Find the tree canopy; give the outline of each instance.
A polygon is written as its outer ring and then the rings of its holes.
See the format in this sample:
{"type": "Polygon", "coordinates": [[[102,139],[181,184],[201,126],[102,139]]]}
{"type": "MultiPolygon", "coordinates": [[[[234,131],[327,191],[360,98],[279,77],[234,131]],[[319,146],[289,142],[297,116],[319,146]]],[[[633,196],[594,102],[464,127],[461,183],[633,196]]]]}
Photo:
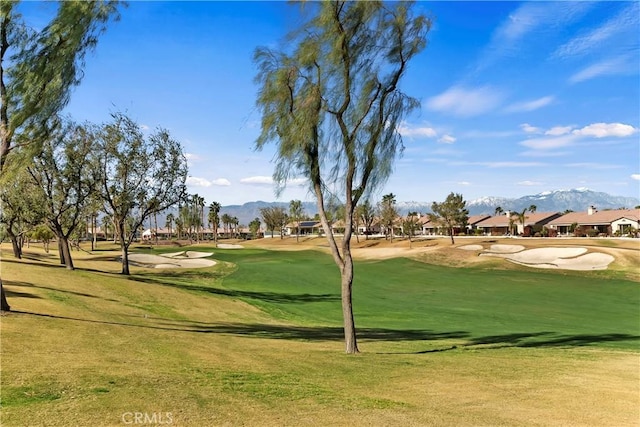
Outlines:
{"type": "Polygon", "coordinates": [[[311,190],[316,198],[319,215],[333,258],[341,273],[341,283],[346,353],[358,353],[352,307],[353,265],[350,246],[354,209],[361,198],[386,181],[391,173],[394,159],[402,149],[402,140],[397,128],[408,112],[419,106],[419,102],[401,91],[399,85],[410,60],[424,49],[431,21],[423,15],[413,15],[411,2],[385,3],[377,1],[327,1],[305,4],[313,13],[299,30],[290,34],[288,50],[262,48],[256,49],[255,60],[259,69],[256,80],[260,87],[257,103],[262,115],[261,133],[256,142],[258,150],[269,143],[276,143],[277,149],[274,177],[281,190],[288,179],[302,176],[308,179],[311,190]],[[344,237],[339,248],[326,215],[326,199],[329,192],[339,194],[338,198],[344,203],[344,237]]]}
{"type": "Polygon", "coordinates": [[[455,227],[466,227],[468,220],[469,211],[466,208],[466,202],[461,194],[451,192],[447,197],[445,201],[441,203],[433,202],[431,208],[433,213],[428,215],[432,221],[446,228],[451,238],[451,243],[454,244],[455,227]]]}

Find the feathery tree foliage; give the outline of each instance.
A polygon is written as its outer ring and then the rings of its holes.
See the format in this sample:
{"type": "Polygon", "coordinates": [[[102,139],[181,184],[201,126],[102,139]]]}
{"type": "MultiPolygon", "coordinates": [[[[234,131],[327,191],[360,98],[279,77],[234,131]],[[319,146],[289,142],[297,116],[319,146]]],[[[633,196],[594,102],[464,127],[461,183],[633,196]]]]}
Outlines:
{"type": "MultiPolygon", "coordinates": [[[[7,173],[8,166],[12,171],[19,171],[40,149],[40,134],[44,123],[65,107],[69,100],[71,88],[81,81],[85,55],[96,46],[99,35],[104,31],[109,20],[118,18],[117,7],[121,3],[115,0],[97,1],[61,1],[55,16],[41,31],[35,31],[24,22],[18,11],[18,1],[0,1],[0,175],[3,181],[14,173],[7,173]],[[14,152],[12,161],[8,156],[10,152],[14,152]]],[[[10,311],[0,279],[0,309],[10,311]]]]}
{"type": "Polygon", "coordinates": [[[291,200],[289,206],[289,217],[291,221],[295,222],[297,227],[296,238],[296,242],[299,242],[300,226],[300,222],[304,216],[304,211],[301,200],[291,200]]]}
{"type": "Polygon", "coordinates": [[[346,353],[358,353],[352,303],[353,265],[350,244],[353,227],[353,212],[361,198],[386,181],[392,170],[393,161],[402,148],[402,141],[397,129],[406,114],[419,106],[419,102],[403,93],[398,87],[410,60],[424,49],[431,21],[423,15],[413,16],[411,2],[385,3],[378,1],[326,1],[303,4],[315,12],[290,39],[290,49],[280,51],[267,48],[258,48],[254,57],[259,69],[256,79],[260,86],[257,104],[262,114],[261,133],[255,144],[259,149],[272,142],[277,145],[275,180],[283,188],[289,178],[303,176],[309,180],[311,189],[316,198],[320,218],[333,258],[341,273],[341,287],[346,353]],[[324,201],[329,190],[338,191],[345,205],[345,222],[344,239],[339,247],[328,222],[324,201]]]}
{"type": "Polygon", "coordinates": [[[445,201],[441,203],[433,202],[431,208],[434,213],[428,214],[431,221],[444,227],[447,229],[451,239],[451,243],[454,244],[455,227],[466,227],[468,220],[469,211],[466,208],[466,202],[461,194],[454,194],[452,191],[447,197],[445,201]]]}
{"type": "Polygon", "coordinates": [[[398,219],[399,213],[395,205],[396,203],[396,196],[392,193],[388,193],[390,194],[384,195],[379,207],[381,225],[383,225],[385,229],[385,238],[389,237],[391,242],[393,242],[394,231],[394,227],[397,219],[398,219]]]}
{"type": "Polygon", "coordinates": [[[42,205],[45,221],[57,238],[61,263],[68,269],[74,269],[69,243],[70,237],[81,223],[84,223],[88,207],[99,183],[98,176],[99,171],[92,157],[98,147],[95,131],[88,125],[81,125],[65,120],[54,118],[47,133],[48,137],[42,141],[41,151],[37,154],[28,170],[37,190],[41,195],[42,205]]]}
{"type": "Polygon", "coordinates": [[[171,137],[167,130],[159,129],[145,138],[139,125],[122,113],[114,113],[112,122],[103,126],[100,136],[101,146],[98,152],[98,159],[101,170],[101,196],[104,200],[107,213],[112,216],[116,231],[119,236],[122,254],[122,273],[129,275],[128,249],[141,225],[155,212],[162,212],[184,198],[186,189],[187,163],[180,143],[171,137]]]}

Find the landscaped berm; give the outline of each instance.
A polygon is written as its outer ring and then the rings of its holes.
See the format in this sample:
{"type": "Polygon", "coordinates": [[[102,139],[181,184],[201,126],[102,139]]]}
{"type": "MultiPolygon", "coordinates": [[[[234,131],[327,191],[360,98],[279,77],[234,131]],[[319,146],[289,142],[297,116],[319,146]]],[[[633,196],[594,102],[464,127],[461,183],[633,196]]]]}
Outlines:
{"type": "Polygon", "coordinates": [[[132,276],[120,275],[119,253],[111,243],[100,242],[94,252],[74,251],[75,272],[60,266],[57,256],[31,244],[20,261],[12,257],[10,246],[2,245],[2,276],[12,312],[1,316],[1,426],[118,426],[135,425],[220,426],[639,426],[640,418],[640,240],[591,239],[457,239],[453,246],[448,239],[385,242],[383,238],[355,241],[354,311],[361,354],[346,356],[342,340],[339,274],[322,238],[225,241],[232,246],[199,245],[158,249],[132,247],[132,276]]]}

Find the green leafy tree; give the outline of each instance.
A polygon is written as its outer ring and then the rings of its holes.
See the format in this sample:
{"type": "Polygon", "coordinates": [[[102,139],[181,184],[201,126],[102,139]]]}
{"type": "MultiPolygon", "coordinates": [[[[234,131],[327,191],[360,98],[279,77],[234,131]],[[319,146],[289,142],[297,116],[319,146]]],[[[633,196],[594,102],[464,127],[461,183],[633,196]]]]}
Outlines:
{"type": "Polygon", "coordinates": [[[409,212],[406,218],[404,218],[402,224],[403,228],[403,232],[409,239],[411,249],[412,245],[412,239],[419,227],[419,218],[417,212],[409,212]]]}
{"type": "Polygon", "coordinates": [[[29,234],[29,238],[43,242],[43,247],[46,253],[50,252],[49,251],[49,245],[51,240],[55,238],[55,234],[51,230],[49,227],[43,224],[40,224],[33,229],[29,234]]]}
{"type": "Polygon", "coordinates": [[[461,194],[454,194],[452,191],[447,197],[445,201],[441,203],[433,202],[431,208],[433,213],[429,214],[430,220],[435,223],[446,228],[451,238],[451,243],[454,244],[455,227],[466,227],[468,220],[469,211],[466,207],[466,202],[461,194]]]}
{"type": "Polygon", "coordinates": [[[515,213],[515,218],[519,221],[522,226],[523,234],[526,222],[527,217],[526,214],[527,211],[533,213],[537,210],[537,206],[532,204],[527,208],[523,209],[520,213],[515,213]]]}
{"type": "Polygon", "coordinates": [[[98,154],[101,167],[101,193],[108,214],[112,216],[120,240],[122,256],[122,273],[129,275],[128,249],[136,236],[137,231],[154,212],[168,209],[184,197],[187,172],[187,162],[179,142],[172,138],[166,130],[160,128],[145,139],[138,124],[122,113],[115,113],[112,122],[104,125],[101,135],[101,147],[98,154]]]}
{"type": "Polygon", "coordinates": [[[169,233],[169,239],[171,240],[172,237],[173,225],[175,222],[175,217],[172,212],[166,215],[165,222],[165,227],[168,229],[169,233]]]}
{"type": "Polygon", "coordinates": [[[70,237],[76,230],[80,224],[84,224],[85,214],[99,183],[97,167],[91,156],[97,151],[97,143],[95,132],[88,126],[78,125],[72,122],[55,120],[42,144],[41,150],[28,168],[29,173],[44,202],[42,206],[47,224],[56,235],[60,253],[60,262],[70,270],[74,269],[70,248],[70,237]]]}
{"type": "Polygon", "coordinates": [[[375,220],[376,214],[376,210],[374,206],[370,203],[369,198],[361,204],[356,208],[356,215],[361,219],[362,223],[365,228],[365,239],[367,240],[372,228],[373,223],[375,220]]]}
{"type": "Polygon", "coordinates": [[[11,242],[14,256],[19,259],[22,257],[22,248],[25,235],[35,226],[41,223],[44,217],[44,213],[42,209],[44,202],[40,197],[39,193],[27,171],[24,170],[12,175],[11,180],[5,180],[0,191],[0,223],[3,227],[4,234],[8,236],[11,242]]]}
{"type": "Polygon", "coordinates": [[[385,238],[390,238],[390,241],[393,242],[394,230],[395,223],[399,215],[398,211],[396,207],[396,197],[393,193],[389,193],[391,194],[384,195],[379,207],[381,222],[385,229],[385,238]]]}
{"type": "Polygon", "coordinates": [[[226,213],[222,215],[221,219],[223,226],[224,233],[227,238],[229,237],[229,228],[232,221],[232,216],[226,213]]]}
{"type": "Polygon", "coordinates": [[[281,239],[283,238],[283,229],[287,222],[287,215],[285,210],[281,207],[268,207],[264,208],[260,208],[260,212],[264,222],[267,229],[271,231],[271,236],[273,239],[274,232],[276,229],[279,231],[281,239]]]}
{"type": "Polygon", "coordinates": [[[220,217],[219,215],[221,207],[220,203],[213,201],[209,206],[208,221],[212,228],[214,239],[214,243],[217,248],[218,229],[220,222],[220,217]]]}
{"type": "Polygon", "coordinates": [[[350,246],[353,229],[353,213],[361,197],[386,181],[392,170],[393,161],[402,147],[402,141],[397,129],[407,113],[419,106],[419,102],[403,93],[399,85],[411,59],[424,49],[431,21],[423,15],[413,16],[411,3],[397,3],[338,1],[306,3],[314,12],[298,31],[291,34],[289,49],[278,51],[262,47],[256,51],[255,58],[259,71],[256,79],[260,86],[257,103],[262,115],[261,133],[256,143],[258,149],[272,142],[277,144],[274,179],[282,190],[289,178],[305,176],[316,199],[319,215],[334,260],[341,274],[341,289],[346,353],[358,353],[352,303],[353,263],[350,246]],[[344,238],[339,247],[328,221],[325,203],[328,189],[339,191],[345,206],[345,223],[344,238]]]}
{"type": "MultiPolygon", "coordinates": [[[[40,125],[63,109],[69,100],[71,89],[81,81],[85,55],[96,45],[98,37],[106,28],[106,24],[110,19],[117,18],[118,1],[61,2],[54,18],[41,30],[36,32],[21,17],[17,11],[18,1],[1,1],[0,6],[0,176],[5,180],[9,175],[7,168],[17,172],[39,149],[38,132],[40,125]],[[12,162],[8,154],[14,152],[12,162]]],[[[0,310],[10,311],[0,279],[0,310]]]]}
{"type": "Polygon", "coordinates": [[[259,233],[261,224],[260,219],[256,217],[256,218],[249,223],[249,228],[253,239],[257,238],[259,233]]]}
{"type": "Polygon", "coordinates": [[[300,222],[304,217],[304,211],[301,200],[291,200],[289,206],[289,217],[291,221],[295,222],[297,227],[296,238],[296,242],[299,242],[300,226],[300,222]]]}

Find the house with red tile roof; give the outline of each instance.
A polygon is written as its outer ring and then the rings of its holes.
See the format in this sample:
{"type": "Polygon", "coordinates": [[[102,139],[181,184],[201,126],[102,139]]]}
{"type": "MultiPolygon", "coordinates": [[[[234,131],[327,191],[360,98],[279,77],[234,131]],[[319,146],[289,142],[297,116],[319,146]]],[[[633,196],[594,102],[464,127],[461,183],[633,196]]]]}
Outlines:
{"type": "Polygon", "coordinates": [[[525,212],[525,220],[523,224],[516,212],[507,212],[503,215],[493,216],[480,221],[476,225],[477,228],[483,230],[483,234],[498,236],[496,235],[516,234],[526,236],[531,236],[540,231],[549,223],[562,215],[558,212],[525,212]]]}
{"type": "Polygon", "coordinates": [[[626,235],[640,229],[640,209],[626,209],[597,211],[595,207],[591,206],[586,212],[572,212],[561,216],[549,222],[548,226],[553,229],[557,230],[558,235],[573,235],[576,228],[578,228],[577,234],[584,235],[597,235],[597,234],[609,236],[616,235],[626,235]]]}

